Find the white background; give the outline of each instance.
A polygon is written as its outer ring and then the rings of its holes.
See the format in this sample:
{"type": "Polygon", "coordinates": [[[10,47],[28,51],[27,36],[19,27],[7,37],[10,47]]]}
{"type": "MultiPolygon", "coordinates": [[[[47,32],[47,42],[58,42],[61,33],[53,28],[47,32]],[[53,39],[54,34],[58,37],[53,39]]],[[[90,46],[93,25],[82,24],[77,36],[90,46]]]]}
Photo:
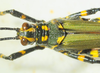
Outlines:
{"type": "MultiPolygon", "coordinates": [[[[77,60],[70,58],[60,53],[56,52],[53,50],[46,48],[46,49],[41,51],[41,50],[36,51],[26,55],[13,61],[3,60],[5,59],[0,58],[0,73],[100,73],[100,64],[92,64],[81,62],[77,60]]],[[[44,20],[48,21],[54,18],[63,17],[64,17],[72,13],[73,13],[88,9],[95,8],[97,7],[98,9],[100,6],[100,0],[0,0],[0,11],[8,10],[11,9],[15,9],[34,18],[42,20],[44,20]]],[[[26,46],[22,46],[20,43],[20,41],[12,40],[10,41],[0,41],[0,53],[2,53],[6,55],[10,55],[10,54],[27,48],[33,46],[33,45],[26,46]]],[[[21,27],[22,23],[27,21],[23,20],[14,17],[8,14],[4,16],[0,16],[0,27],[21,27]]],[[[11,36],[15,36],[16,34],[16,32],[2,31],[0,31],[0,38],[3,37],[11,36]]],[[[97,14],[90,17],[98,17],[100,16],[100,12],[97,12],[97,14]]]]}

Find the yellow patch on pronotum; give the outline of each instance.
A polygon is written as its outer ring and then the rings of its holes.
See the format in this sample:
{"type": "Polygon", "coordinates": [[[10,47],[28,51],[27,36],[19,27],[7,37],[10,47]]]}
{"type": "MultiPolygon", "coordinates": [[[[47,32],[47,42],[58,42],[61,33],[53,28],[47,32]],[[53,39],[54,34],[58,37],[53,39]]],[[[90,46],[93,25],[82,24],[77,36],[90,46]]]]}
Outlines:
{"type": "Polygon", "coordinates": [[[27,16],[23,15],[22,14],[21,19],[25,19],[26,17],[27,16]]]}
{"type": "Polygon", "coordinates": [[[20,54],[25,54],[27,52],[23,50],[18,52],[22,53],[20,54]]]}
{"type": "Polygon", "coordinates": [[[99,50],[93,50],[89,53],[93,56],[91,57],[98,57],[99,56],[98,51],[99,50]]]}
{"type": "Polygon", "coordinates": [[[85,10],[83,11],[81,11],[81,16],[87,16],[87,11],[85,10]]]}
{"type": "Polygon", "coordinates": [[[81,55],[79,55],[78,58],[78,60],[83,61],[84,61],[85,56],[81,55]]]}

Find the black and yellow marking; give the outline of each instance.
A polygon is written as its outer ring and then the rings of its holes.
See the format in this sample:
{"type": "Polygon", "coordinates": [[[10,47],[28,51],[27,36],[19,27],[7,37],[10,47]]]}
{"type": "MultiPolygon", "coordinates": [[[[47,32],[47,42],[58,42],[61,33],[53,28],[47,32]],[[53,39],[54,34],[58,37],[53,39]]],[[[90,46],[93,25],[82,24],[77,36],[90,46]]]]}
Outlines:
{"type": "MultiPolygon", "coordinates": [[[[80,17],[82,16],[86,16],[89,15],[94,14],[98,11],[100,11],[100,8],[93,8],[95,9],[86,10],[76,13],[72,14],[68,16],[63,19],[64,18],[60,19],[54,19],[49,22],[51,23],[46,22],[48,23],[44,22],[44,20],[37,20],[21,13],[15,10],[7,10],[0,13],[0,15],[4,15],[4,14],[8,13],[16,17],[27,20],[31,22],[33,22],[37,24],[37,25],[32,28],[29,26],[30,28],[26,30],[23,30],[22,29],[22,28],[18,31],[18,40],[19,38],[22,39],[22,37],[23,37],[29,41],[32,42],[39,42],[36,44],[42,44],[47,45],[51,47],[51,49],[57,50],[65,55],[66,55],[72,58],[77,59],[81,61],[83,61],[91,63],[100,63],[100,60],[96,60],[92,58],[97,57],[99,57],[100,50],[94,49],[88,49],[82,48],[86,50],[83,50],[77,51],[77,49],[75,49],[76,51],[74,52],[71,48],[70,51],[66,48],[67,46],[68,45],[61,44],[65,37],[66,37],[67,29],[66,30],[64,29],[62,24],[64,23],[63,21],[64,19],[67,23],[67,19],[70,20],[79,20],[77,19],[81,20],[79,19],[83,20],[87,20],[88,22],[88,19],[84,19],[80,17]],[[19,31],[22,31],[22,32],[22,34],[20,35],[21,32],[20,33],[19,31]],[[49,44],[48,42],[48,38],[50,38],[49,40],[49,44]],[[23,36],[25,35],[23,34],[28,34],[28,35],[23,36]],[[34,36],[32,36],[34,34],[35,34],[35,38],[34,36]],[[24,31],[26,32],[24,33],[23,33],[23,31],[24,31]],[[28,32],[32,32],[32,34],[30,33],[28,32]],[[50,32],[49,30],[50,27],[50,32]],[[52,47],[50,46],[53,45],[52,47]],[[54,25],[51,25],[52,24],[54,25]],[[55,31],[57,32],[54,32],[55,31]],[[87,55],[84,55],[85,54],[87,55]],[[90,56],[87,56],[88,55],[90,56]]],[[[35,50],[41,49],[39,50],[41,50],[45,48],[45,46],[34,46],[36,47],[32,47],[28,49],[27,49],[14,53],[9,56],[6,56],[2,54],[0,54],[0,57],[5,59],[12,60],[13,60],[22,56],[35,50]]],[[[100,18],[96,18],[95,20],[97,19],[96,23],[97,22],[100,22],[100,18]]],[[[91,34],[98,34],[96,33],[100,34],[97,32],[91,32],[91,34]]],[[[90,32],[89,33],[90,35],[90,32]]]]}
{"type": "Polygon", "coordinates": [[[63,37],[58,37],[57,42],[58,44],[62,44],[60,43],[64,40],[65,36],[61,36],[63,37]]]}
{"type": "Polygon", "coordinates": [[[18,52],[22,54],[23,54],[23,55],[27,52],[23,50],[18,52]]]}
{"type": "Polygon", "coordinates": [[[42,30],[42,34],[41,41],[44,42],[42,41],[47,41],[48,39],[48,33],[47,35],[49,28],[48,30],[48,26],[47,25],[43,25],[41,26],[42,30]]]}
{"type": "Polygon", "coordinates": [[[44,46],[34,46],[36,47],[32,47],[28,49],[22,50],[18,52],[14,53],[9,56],[6,56],[2,54],[0,54],[0,57],[8,60],[13,60],[18,58],[22,56],[31,52],[39,49],[42,50],[46,47],[44,46]]]}
{"type": "Polygon", "coordinates": [[[46,35],[44,36],[42,36],[42,41],[47,41],[48,40],[48,36],[46,35]]]}
{"type": "Polygon", "coordinates": [[[83,11],[81,11],[81,16],[87,16],[87,11],[85,10],[83,11]]]}
{"type": "Polygon", "coordinates": [[[59,23],[58,28],[63,29],[64,29],[62,25],[60,24],[59,23]]]}
{"type": "Polygon", "coordinates": [[[77,59],[81,61],[84,61],[85,56],[81,55],[79,55],[77,59]]]}
{"type": "Polygon", "coordinates": [[[93,50],[91,50],[90,53],[91,56],[92,54],[92,57],[99,57],[99,53],[97,49],[93,50]]]}
{"type": "Polygon", "coordinates": [[[26,17],[27,16],[23,15],[22,14],[21,19],[25,19],[26,17]]]}

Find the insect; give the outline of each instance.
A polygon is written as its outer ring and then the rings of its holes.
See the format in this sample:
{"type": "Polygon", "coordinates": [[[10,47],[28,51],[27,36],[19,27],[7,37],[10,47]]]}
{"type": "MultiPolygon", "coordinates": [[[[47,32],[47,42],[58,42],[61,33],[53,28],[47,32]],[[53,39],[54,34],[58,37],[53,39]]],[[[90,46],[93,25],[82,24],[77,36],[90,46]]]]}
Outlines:
{"type": "Polygon", "coordinates": [[[14,53],[8,56],[6,56],[0,53],[0,57],[9,60],[14,60],[24,55],[36,50],[43,50],[45,47],[46,46],[59,52],[63,53],[63,54],[75,59],[77,59],[81,61],[92,63],[100,63],[100,60],[96,60],[95,57],[100,57],[100,23],[100,18],[88,19],[90,18],[82,18],[82,16],[86,16],[89,15],[94,14],[99,11],[100,11],[100,8],[92,8],[94,9],[85,10],[80,12],[74,13],[68,16],[61,18],[53,19],[47,22],[46,22],[43,20],[38,20],[28,16],[18,11],[14,10],[8,10],[1,12],[0,11],[0,15],[10,14],[14,16],[19,18],[24,19],[33,23],[33,24],[26,23],[26,22],[22,24],[22,28],[12,28],[4,27],[0,28],[0,30],[13,30],[17,31],[17,36],[13,37],[0,38],[0,41],[7,40],[20,40],[22,45],[24,46],[35,43],[36,41],[36,46],[23,50],[14,53]]]}

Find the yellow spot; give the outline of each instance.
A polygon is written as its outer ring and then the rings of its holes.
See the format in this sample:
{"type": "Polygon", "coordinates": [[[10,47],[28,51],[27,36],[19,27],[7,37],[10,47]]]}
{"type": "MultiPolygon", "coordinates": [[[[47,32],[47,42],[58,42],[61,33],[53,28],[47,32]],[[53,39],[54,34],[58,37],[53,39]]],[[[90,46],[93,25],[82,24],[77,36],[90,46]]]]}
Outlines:
{"type": "Polygon", "coordinates": [[[83,11],[81,11],[81,16],[87,16],[87,11],[85,10],[83,11]]]}
{"type": "Polygon", "coordinates": [[[79,55],[78,58],[78,60],[83,61],[84,61],[85,56],[81,55],[79,55]]]}
{"type": "Polygon", "coordinates": [[[0,56],[2,58],[4,55],[2,53],[0,56]]]}
{"type": "Polygon", "coordinates": [[[43,25],[42,27],[43,31],[45,28],[43,25]]]}
{"type": "Polygon", "coordinates": [[[47,41],[48,37],[49,36],[45,36],[44,41],[47,41]]]}
{"type": "Polygon", "coordinates": [[[21,19],[25,19],[26,17],[27,16],[23,15],[22,14],[21,19]]]}
{"type": "Polygon", "coordinates": [[[82,50],[77,53],[79,54],[83,51],[82,50]]]}
{"type": "Polygon", "coordinates": [[[41,40],[42,38],[42,41],[47,41],[48,37],[49,36],[44,35],[46,36],[42,36],[41,40]]]}
{"type": "Polygon", "coordinates": [[[22,53],[20,54],[25,54],[27,52],[23,50],[18,52],[22,53]]]}
{"type": "Polygon", "coordinates": [[[48,28],[47,25],[46,27],[45,25],[44,27],[47,32],[48,28]]]}
{"type": "Polygon", "coordinates": [[[59,45],[54,45],[54,47],[53,45],[51,49],[53,49],[59,45]]]}
{"type": "Polygon", "coordinates": [[[4,13],[2,12],[0,12],[1,15],[4,15],[4,13]]]}
{"type": "Polygon", "coordinates": [[[38,38],[35,39],[38,40],[38,38]]]}
{"type": "Polygon", "coordinates": [[[44,36],[42,36],[42,41],[44,41],[44,36]]]}
{"type": "Polygon", "coordinates": [[[93,50],[89,53],[94,57],[99,57],[98,50],[93,50]]]}
{"type": "Polygon", "coordinates": [[[38,26],[35,27],[38,28],[38,26]]]}
{"type": "Polygon", "coordinates": [[[55,12],[52,10],[50,10],[50,13],[53,14],[55,12]]]}
{"type": "Polygon", "coordinates": [[[60,44],[65,37],[66,36],[61,36],[63,37],[58,37],[57,43],[60,44]]]}
{"type": "Polygon", "coordinates": [[[64,29],[62,28],[64,27],[60,24],[59,23],[58,28],[64,29]]]}

